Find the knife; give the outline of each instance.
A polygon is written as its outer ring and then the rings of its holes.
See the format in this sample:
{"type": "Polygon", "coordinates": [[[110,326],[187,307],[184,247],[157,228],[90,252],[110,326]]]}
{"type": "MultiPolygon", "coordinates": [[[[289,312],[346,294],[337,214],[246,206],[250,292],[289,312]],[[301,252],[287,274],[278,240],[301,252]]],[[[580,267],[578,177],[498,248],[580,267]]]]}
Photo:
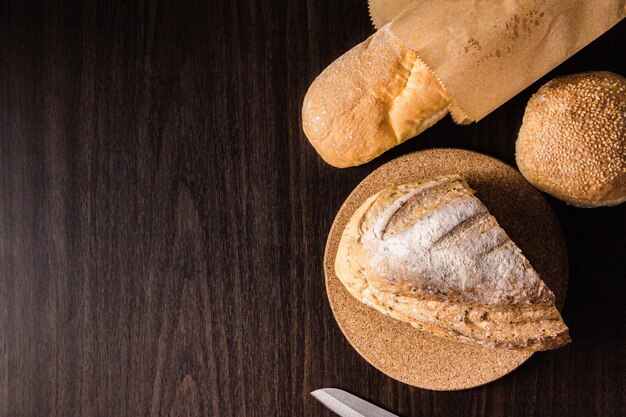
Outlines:
{"type": "Polygon", "coordinates": [[[340,389],[330,388],[324,388],[311,392],[311,395],[332,411],[342,417],[398,417],[398,416],[349,393],[340,389]]]}

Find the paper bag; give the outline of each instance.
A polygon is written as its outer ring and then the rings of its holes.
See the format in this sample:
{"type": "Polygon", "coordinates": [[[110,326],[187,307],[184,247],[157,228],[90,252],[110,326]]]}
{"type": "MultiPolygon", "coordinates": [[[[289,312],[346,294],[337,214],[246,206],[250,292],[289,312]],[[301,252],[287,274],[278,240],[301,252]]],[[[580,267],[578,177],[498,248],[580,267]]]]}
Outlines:
{"type": "Polygon", "coordinates": [[[369,0],[371,18],[377,28],[390,22],[391,31],[408,47],[414,50],[439,79],[452,98],[451,113],[456,122],[478,121],[574,54],[620,21],[626,14],[626,0],[386,0],[369,0]]]}

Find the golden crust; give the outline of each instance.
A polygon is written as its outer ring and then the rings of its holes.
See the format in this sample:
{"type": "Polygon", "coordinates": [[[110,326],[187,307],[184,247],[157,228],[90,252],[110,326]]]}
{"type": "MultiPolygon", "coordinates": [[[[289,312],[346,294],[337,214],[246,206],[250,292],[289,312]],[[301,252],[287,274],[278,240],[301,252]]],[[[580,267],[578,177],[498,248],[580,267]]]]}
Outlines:
{"type": "Polygon", "coordinates": [[[555,78],[547,83],[529,100],[516,144],[516,160],[521,173],[537,188],[573,205],[583,207],[610,206],[626,202],[626,78],[609,72],[591,72],[555,78]]]}
{"type": "Polygon", "coordinates": [[[415,53],[401,45],[386,25],[365,41],[351,49],[328,66],[312,83],[305,97],[302,112],[303,129],[308,139],[325,161],[337,167],[348,167],[366,163],[391,148],[420,133],[446,115],[449,98],[432,73],[418,60],[415,53]]]}
{"type": "Polygon", "coordinates": [[[335,262],[335,271],[339,279],[353,296],[378,311],[436,335],[490,347],[536,351],[556,348],[569,342],[568,330],[555,307],[553,295],[510,239],[462,180],[456,176],[446,176],[423,182],[388,188],[369,198],[352,216],[341,238],[335,262]],[[433,269],[424,268],[418,273],[409,265],[412,259],[419,259],[420,247],[414,246],[404,257],[396,258],[388,252],[394,250],[393,239],[406,238],[401,244],[403,250],[412,244],[405,240],[422,241],[433,269]],[[463,203],[473,203],[478,211],[462,218],[463,203]],[[467,257],[451,273],[444,273],[447,267],[463,256],[467,257]],[[386,261],[394,262],[390,269],[385,263],[377,263],[378,252],[385,252],[386,261]],[[378,233],[375,244],[380,245],[372,250],[372,233],[378,233]],[[475,275],[464,280],[466,271],[472,271],[475,275]],[[508,272],[500,265],[514,265],[508,272]],[[443,261],[437,262],[437,254],[442,254],[443,261]],[[434,216],[443,213],[443,220],[434,216]],[[471,251],[482,245],[481,251],[471,251]],[[435,240],[429,244],[429,236],[435,240]],[[419,234],[410,234],[419,229],[419,234]]]}

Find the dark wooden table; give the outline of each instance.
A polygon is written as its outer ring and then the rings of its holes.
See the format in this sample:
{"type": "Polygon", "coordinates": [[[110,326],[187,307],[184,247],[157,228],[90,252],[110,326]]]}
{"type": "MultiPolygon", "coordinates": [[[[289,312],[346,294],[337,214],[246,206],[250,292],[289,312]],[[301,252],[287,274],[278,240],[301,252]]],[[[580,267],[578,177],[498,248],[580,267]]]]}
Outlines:
{"type": "Polygon", "coordinates": [[[307,416],[332,415],[308,394],[321,386],[343,388],[405,416],[515,416],[538,415],[616,416],[625,412],[626,207],[577,210],[549,197],[564,230],[570,254],[570,287],[563,315],[575,341],[567,348],[537,355],[509,376],[483,387],[461,392],[429,392],[397,383],[369,366],[347,343],[333,319],[325,293],[321,262],[326,236],[337,209],[355,185],[380,164],[414,150],[450,146],[476,150],[514,164],[514,144],[526,102],[539,85],[555,75],[588,70],[610,70],[626,75],[626,21],[480,122],[463,128],[446,120],[366,166],[338,171],[320,160],[301,132],[299,109],[310,81],[331,61],[371,33],[365,0],[324,1],[85,1],[61,6],[50,1],[2,1],[0,16],[0,416],[307,416]]]}

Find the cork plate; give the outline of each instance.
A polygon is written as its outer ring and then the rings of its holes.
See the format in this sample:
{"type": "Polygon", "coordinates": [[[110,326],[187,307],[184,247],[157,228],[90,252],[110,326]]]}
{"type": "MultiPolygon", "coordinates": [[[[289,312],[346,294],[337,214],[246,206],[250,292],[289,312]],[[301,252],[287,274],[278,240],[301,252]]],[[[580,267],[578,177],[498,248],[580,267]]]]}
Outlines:
{"type": "Polygon", "coordinates": [[[345,226],[356,209],[370,196],[387,187],[440,175],[459,174],[465,178],[481,200],[520,248],[556,296],[558,306],[562,306],[567,286],[567,252],[561,229],[548,203],[515,169],[493,158],[469,151],[454,149],[435,149],[410,154],[396,159],[382,166],[365,178],[351,193],[340,209],[331,228],[325,252],[324,263],[327,292],[336,321],[347,339],[362,357],[386,375],[410,385],[431,390],[461,390],[485,384],[508,374],[527,360],[533,353],[487,348],[436,337],[379,313],[353,298],[335,275],[334,265],[338,244],[345,226]]]}

